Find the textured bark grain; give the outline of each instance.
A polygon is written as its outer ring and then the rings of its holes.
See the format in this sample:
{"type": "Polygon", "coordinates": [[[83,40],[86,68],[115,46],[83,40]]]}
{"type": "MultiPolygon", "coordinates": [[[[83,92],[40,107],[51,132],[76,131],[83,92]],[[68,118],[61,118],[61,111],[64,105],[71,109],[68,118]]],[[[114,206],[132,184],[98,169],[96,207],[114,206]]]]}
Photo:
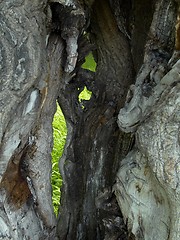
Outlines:
{"type": "Polygon", "coordinates": [[[180,233],[179,214],[180,210],[179,203],[179,162],[180,158],[179,137],[179,85],[180,81],[179,72],[179,60],[176,49],[173,54],[174,43],[175,29],[176,20],[178,8],[174,1],[157,1],[156,8],[150,29],[149,38],[146,44],[144,62],[137,76],[136,82],[132,89],[132,95],[126,104],[124,108],[120,110],[118,119],[120,128],[127,132],[135,132],[135,146],[131,152],[127,155],[121,163],[117,177],[117,182],[115,186],[115,193],[124,217],[128,223],[128,229],[132,231],[136,239],[179,239],[180,233]]]}
{"type": "Polygon", "coordinates": [[[136,0],[120,1],[102,0],[74,0],[20,1],[0,1],[0,81],[0,221],[0,239],[45,239],[80,240],[157,239],[178,240],[180,236],[179,162],[180,158],[179,115],[180,84],[179,72],[180,66],[179,55],[179,1],[167,0],[148,1],[136,0]],[[67,140],[60,166],[63,183],[58,220],[56,220],[52,207],[50,178],[51,174],[52,121],[56,108],[57,99],[63,111],[68,129],[67,140]],[[98,67],[95,73],[81,67],[88,52],[92,51],[98,67]],[[79,95],[85,86],[92,92],[91,100],[79,102],[79,95]]]}
{"type": "Polygon", "coordinates": [[[52,124],[52,120],[56,107],[56,101],[58,89],[60,72],[62,69],[54,68],[55,64],[61,66],[61,56],[63,48],[62,40],[57,41],[51,37],[49,39],[50,42],[47,48],[47,34],[45,9],[47,1],[34,1],[31,3],[22,1],[14,2],[5,1],[0,3],[1,13],[0,19],[1,47],[1,70],[0,74],[1,84],[1,90],[0,95],[1,103],[0,107],[1,113],[0,136],[1,140],[0,151],[1,155],[0,162],[0,239],[55,239],[55,228],[56,222],[52,206],[50,177],[51,177],[52,124]]]}
{"type": "Polygon", "coordinates": [[[95,1],[92,7],[91,17],[92,21],[90,26],[91,30],[90,34],[96,46],[97,68],[94,78],[89,82],[85,75],[78,79],[78,75],[72,79],[63,92],[63,86],[59,98],[59,102],[63,110],[67,122],[68,130],[67,141],[64,154],[60,164],[64,182],[62,190],[62,195],[58,226],[59,239],[126,239],[126,235],[125,226],[122,219],[121,213],[118,209],[117,203],[112,191],[112,186],[115,179],[115,174],[117,170],[118,164],[116,160],[116,146],[118,139],[122,139],[116,123],[117,115],[120,106],[123,106],[128,87],[132,81],[133,70],[129,45],[125,35],[119,31],[108,1],[95,1]],[[89,87],[92,92],[92,97],[88,104],[84,103],[85,109],[82,109],[78,100],[78,95],[85,85],[89,87]],[[130,69],[127,74],[126,68],[130,69]]]}

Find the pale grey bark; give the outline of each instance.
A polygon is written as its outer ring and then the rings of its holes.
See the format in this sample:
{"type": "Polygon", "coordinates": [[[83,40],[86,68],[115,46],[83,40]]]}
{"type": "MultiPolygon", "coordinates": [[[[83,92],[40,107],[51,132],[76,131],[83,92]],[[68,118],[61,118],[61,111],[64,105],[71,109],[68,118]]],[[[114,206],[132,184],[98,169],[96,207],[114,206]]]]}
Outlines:
{"type": "Polygon", "coordinates": [[[176,14],[174,2],[168,1],[159,1],[157,5],[150,31],[150,38],[146,45],[146,49],[144,62],[140,70],[135,84],[132,88],[132,96],[123,109],[120,110],[118,121],[120,128],[127,132],[135,132],[136,143],[133,149],[122,162],[117,177],[117,181],[114,188],[118,202],[123,213],[124,219],[128,222],[128,227],[132,232],[136,239],[158,239],[160,240],[171,239],[175,240],[180,238],[180,196],[179,181],[180,171],[179,167],[180,161],[180,144],[179,140],[180,128],[180,75],[179,77],[180,62],[178,58],[174,59],[174,54],[168,62],[170,52],[164,50],[172,47],[172,42],[171,34],[175,30],[176,14]],[[172,67],[172,59],[177,62],[172,67]],[[146,94],[147,88],[150,88],[149,95],[146,94]]]}
{"type": "Polygon", "coordinates": [[[49,40],[54,49],[47,46],[47,36],[45,8],[48,1],[1,1],[0,6],[1,11],[0,16],[0,47],[1,68],[0,77],[1,81],[0,104],[1,115],[0,134],[1,143],[0,150],[0,225],[0,239],[54,239],[56,222],[53,210],[51,196],[51,186],[50,182],[51,172],[52,130],[52,120],[56,107],[56,102],[59,80],[59,69],[53,69],[54,63],[61,64],[60,60],[63,45],[60,40],[56,45],[56,41],[50,38],[49,40]]]}
{"type": "Polygon", "coordinates": [[[59,238],[64,240],[97,239],[113,240],[133,238],[138,239],[180,239],[179,165],[180,157],[179,140],[180,104],[179,84],[180,80],[179,75],[180,64],[178,60],[179,50],[174,51],[175,24],[178,7],[173,0],[141,1],[106,0],[90,1],[67,0],[35,1],[0,1],[0,81],[0,192],[0,239],[56,239],[56,230],[59,238]],[[52,120],[56,107],[57,98],[63,110],[68,126],[68,137],[63,157],[60,163],[60,167],[63,179],[62,197],[58,221],[56,222],[52,207],[50,178],[51,174],[52,120]],[[92,49],[97,63],[97,70],[95,74],[80,68],[86,54],[92,49]],[[77,97],[85,85],[92,91],[92,99],[82,107],[77,97]],[[83,31],[87,31],[93,44],[89,43],[83,36],[83,31]],[[128,89],[129,93],[125,102],[128,89]],[[120,130],[117,124],[117,117],[120,130]]]}

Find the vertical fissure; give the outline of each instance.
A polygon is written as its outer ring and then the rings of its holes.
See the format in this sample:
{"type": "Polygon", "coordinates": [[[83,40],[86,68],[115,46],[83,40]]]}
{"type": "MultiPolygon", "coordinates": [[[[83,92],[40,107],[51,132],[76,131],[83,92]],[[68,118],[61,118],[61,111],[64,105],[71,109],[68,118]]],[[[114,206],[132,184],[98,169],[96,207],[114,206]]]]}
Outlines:
{"type": "MultiPolygon", "coordinates": [[[[67,131],[68,131],[65,117],[58,103],[57,104],[57,110],[54,116],[53,123],[52,122],[53,130],[53,139],[54,145],[53,143],[52,158],[52,175],[51,180],[53,193],[52,197],[55,214],[58,215],[58,211],[60,203],[60,201],[61,189],[63,180],[60,172],[59,169],[61,158],[63,154],[66,143],[67,131]]],[[[76,99],[83,111],[87,111],[88,102],[91,100],[92,92],[87,89],[87,85],[85,82],[84,87],[85,88],[81,87],[81,89],[77,88],[78,92],[79,90],[79,95],[77,95],[77,99],[76,99]]],[[[83,69],[87,70],[87,74],[89,74],[89,72],[95,72],[96,68],[96,63],[93,57],[92,53],[91,53],[86,56],[86,57],[82,66],[83,69]]],[[[84,83],[86,79],[79,79],[83,81],[84,83]]],[[[88,80],[91,81],[91,79],[88,80]]]]}

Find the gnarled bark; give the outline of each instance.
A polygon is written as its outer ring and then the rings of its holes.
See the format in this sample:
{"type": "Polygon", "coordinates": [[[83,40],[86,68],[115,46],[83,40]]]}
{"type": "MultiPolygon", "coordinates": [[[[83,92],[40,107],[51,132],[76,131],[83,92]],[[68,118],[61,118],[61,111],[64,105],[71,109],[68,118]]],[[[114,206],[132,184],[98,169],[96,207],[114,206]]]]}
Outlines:
{"type": "Polygon", "coordinates": [[[180,118],[179,111],[180,107],[179,103],[180,97],[179,93],[180,81],[179,73],[180,65],[179,61],[172,66],[172,61],[178,60],[174,54],[170,60],[172,54],[173,40],[172,36],[175,29],[176,17],[176,4],[172,1],[158,1],[152,22],[148,41],[146,47],[144,62],[140,70],[135,84],[133,88],[132,98],[126,104],[124,108],[120,110],[118,121],[120,128],[127,132],[132,132],[136,131],[136,144],[133,149],[122,162],[118,173],[115,188],[116,195],[124,217],[128,223],[128,227],[135,236],[136,239],[179,239],[180,235],[179,212],[180,212],[179,183],[179,162],[180,158],[179,139],[179,128],[180,118]]]}
{"type": "Polygon", "coordinates": [[[116,153],[117,142],[123,141],[123,134],[118,129],[116,121],[119,107],[123,106],[128,87],[132,81],[133,72],[131,56],[128,46],[128,42],[124,34],[119,31],[108,1],[97,1],[92,6],[93,12],[91,17],[92,21],[90,27],[94,37],[94,42],[96,45],[97,69],[95,74],[87,72],[77,68],[76,76],[69,81],[68,85],[61,87],[61,93],[59,96],[59,102],[66,118],[68,129],[67,141],[63,158],[60,163],[62,176],[64,181],[61,196],[62,196],[60,210],[58,225],[58,233],[60,239],[109,239],[126,238],[125,226],[115,198],[111,189],[115,179],[115,175],[118,165],[116,153]],[[92,91],[92,97],[88,103],[84,103],[84,109],[82,109],[78,99],[78,95],[85,85],[92,91]],[[91,74],[91,81],[88,80],[91,74]]]}
{"type": "Polygon", "coordinates": [[[0,39],[1,50],[1,70],[0,74],[1,82],[1,115],[0,136],[1,140],[0,153],[0,214],[0,239],[55,239],[56,221],[52,206],[50,177],[51,177],[52,124],[52,120],[56,107],[56,101],[59,85],[59,73],[61,69],[54,68],[54,64],[61,64],[61,53],[64,47],[62,41],[57,41],[50,36],[48,47],[47,43],[46,15],[44,13],[46,5],[46,1],[33,1],[33,3],[21,1],[11,2],[0,2],[1,14],[0,21],[1,41],[0,39]]]}
{"type": "Polygon", "coordinates": [[[0,31],[1,35],[0,46],[1,71],[0,102],[1,117],[0,132],[0,238],[13,239],[78,239],[180,239],[179,222],[179,81],[179,26],[175,27],[179,1],[167,0],[148,1],[136,0],[119,1],[103,0],[94,1],[66,0],[34,1],[30,3],[23,1],[0,1],[0,31]],[[57,99],[64,113],[68,128],[67,140],[63,156],[60,162],[60,168],[63,180],[62,196],[58,219],[56,220],[52,209],[50,177],[51,173],[52,120],[56,107],[57,99]],[[97,63],[97,68],[95,73],[81,68],[84,58],[91,50],[97,63]],[[91,99],[87,102],[79,103],[78,96],[85,86],[93,93],[91,99]]]}

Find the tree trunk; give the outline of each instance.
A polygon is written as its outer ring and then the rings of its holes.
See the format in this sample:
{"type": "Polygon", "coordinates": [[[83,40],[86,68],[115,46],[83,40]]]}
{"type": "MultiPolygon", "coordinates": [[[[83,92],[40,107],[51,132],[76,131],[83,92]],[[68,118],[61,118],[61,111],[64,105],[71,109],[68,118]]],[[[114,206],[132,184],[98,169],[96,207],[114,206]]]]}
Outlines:
{"type": "Polygon", "coordinates": [[[176,37],[175,50],[172,56],[172,52],[174,45],[174,33],[176,21],[177,5],[172,1],[157,1],[156,6],[149,33],[149,38],[146,44],[144,61],[142,67],[138,73],[131,97],[126,104],[120,111],[118,121],[120,128],[126,132],[135,132],[135,146],[122,161],[117,176],[117,180],[114,189],[120,207],[129,229],[134,235],[136,239],[180,239],[180,210],[179,179],[180,174],[179,163],[180,157],[179,138],[180,116],[179,112],[180,108],[180,101],[179,89],[180,85],[179,69],[180,65],[179,58],[179,22],[176,27],[176,37]]]}
{"type": "Polygon", "coordinates": [[[46,1],[20,2],[0,2],[1,13],[0,17],[1,47],[1,70],[0,74],[1,84],[1,91],[0,95],[1,105],[1,113],[0,136],[1,140],[0,153],[0,176],[1,180],[0,187],[0,239],[54,239],[56,228],[56,221],[52,206],[50,177],[51,177],[52,124],[52,119],[55,112],[59,85],[59,69],[55,68],[62,63],[59,57],[64,47],[62,42],[56,39],[50,38],[48,48],[46,42],[47,36],[45,8],[47,3],[46,1]]]}
{"type": "Polygon", "coordinates": [[[0,47],[0,77],[1,81],[0,104],[1,113],[0,136],[0,239],[57,239],[68,240],[103,239],[107,240],[130,239],[180,239],[179,161],[180,157],[179,144],[179,98],[179,49],[179,24],[175,27],[179,2],[171,0],[152,1],[132,0],[122,1],[101,0],[95,1],[63,0],[40,1],[36,0],[30,3],[22,1],[0,1],[0,30],[1,34],[0,47]],[[50,177],[51,173],[52,121],[56,108],[56,100],[58,100],[66,119],[68,130],[67,140],[60,166],[63,183],[58,221],[56,221],[52,206],[50,177]],[[97,63],[97,68],[95,73],[81,68],[84,58],[91,50],[97,63]],[[92,92],[91,100],[80,103],[78,97],[85,86],[92,92]]]}

